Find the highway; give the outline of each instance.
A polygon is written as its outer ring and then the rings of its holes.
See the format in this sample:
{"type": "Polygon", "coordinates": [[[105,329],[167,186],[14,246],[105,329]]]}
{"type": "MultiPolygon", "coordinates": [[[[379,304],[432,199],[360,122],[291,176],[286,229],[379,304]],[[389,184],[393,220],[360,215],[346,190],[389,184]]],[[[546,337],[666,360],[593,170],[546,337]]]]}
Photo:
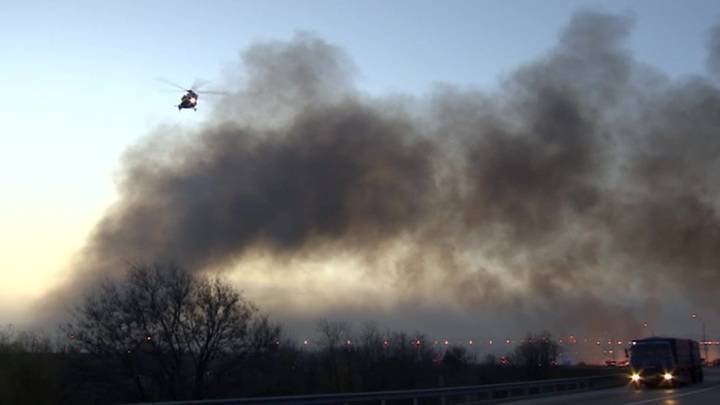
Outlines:
{"type": "Polygon", "coordinates": [[[629,386],[624,387],[542,398],[512,401],[514,405],[537,405],[541,404],[548,405],[562,405],[581,404],[604,405],[680,405],[684,404],[703,405],[715,405],[720,404],[720,368],[705,368],[705,382],[678,388],[648,388],[637,390],[629,386]]]}

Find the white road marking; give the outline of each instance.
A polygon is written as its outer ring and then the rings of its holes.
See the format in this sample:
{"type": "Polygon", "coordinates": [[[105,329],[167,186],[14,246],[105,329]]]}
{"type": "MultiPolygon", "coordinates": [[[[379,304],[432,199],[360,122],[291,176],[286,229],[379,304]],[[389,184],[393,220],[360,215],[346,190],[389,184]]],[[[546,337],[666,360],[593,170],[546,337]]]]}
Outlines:
{"type": "Polygon", "coordinates": [[[636,405],[656,402],[688,396],[720,388],[720,385],[716,385],[711,387],[683,393],[681,394],[671,394],[668,396],[652,399],[633,402],[626,403],[623,405],[636,405]]]}

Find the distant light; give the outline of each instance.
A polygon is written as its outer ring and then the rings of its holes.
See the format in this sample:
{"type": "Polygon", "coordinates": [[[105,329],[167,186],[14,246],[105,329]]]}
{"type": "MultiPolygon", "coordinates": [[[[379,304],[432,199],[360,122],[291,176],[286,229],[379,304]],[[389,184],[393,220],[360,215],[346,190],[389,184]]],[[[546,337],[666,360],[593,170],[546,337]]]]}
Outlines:
{"type": "Polygon", "coordinates": [[[673,379],[673,377],[671,373],[667,372],[666,372],[663,377],[666,381],[669,381],[673,379]]]}
{"type": "Polygon", "coordinates": [[[633,373],[631,376],[631,380],[634,382],[639,382],[641,378],[639,374],[637,373],[633,373]]]}
{"type": "Polygon", "coordinates": [[[304,345],[308,345],[308,340],[304,340],[303,343],[304,345]]]}
{"type": "Polygon", "coordinates": [[[474,344],[473,343],[473,340],[469,340],[468,343],[470,345],[474,344]]]}
{"type": "Polygon", "coordinates": [[[493,340],[491,338],[489,341],[489,345],[492,345],[493,344],[493,340]]]}
{"type": "Polygon", "coordinates": [[[151,341],[152,339],[152,337],[150,336],[146,336],[146,338],[144,338],[148,341],[151,341]]]}
{"type": "Polygon", "coordinates": [[[508,338],[506,341],[506,344],[510,344],[511,342],[510,338],[509,340],[508,338]]]}
{"type": "Polygon", "coordinates": [[[348,346],[352,344],[351,340],[347,340],[346,343],[348,346]]]}
{"type": "Polygon", "coordinates": [[[445,340],[444,343],[444,345],[448,345],[449,344],[448,340],[445,340]]]}

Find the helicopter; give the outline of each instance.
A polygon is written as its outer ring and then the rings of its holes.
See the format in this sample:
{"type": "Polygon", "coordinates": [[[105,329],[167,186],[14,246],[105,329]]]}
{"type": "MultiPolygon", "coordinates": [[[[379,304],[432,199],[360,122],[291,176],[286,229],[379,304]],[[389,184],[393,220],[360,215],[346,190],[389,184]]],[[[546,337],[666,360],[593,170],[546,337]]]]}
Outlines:
{"type": "Polygon", "coordinates": [[[156,80],[163,82],[186,92],[180,99],[180,103],[176,106],[179,111],[183,109],[192,109],[196,112],[199,96],[199,94],[208,94],[223,95],[228,93],[213,91],[206,91],[200,92],[199,88],[209,83],[207,82],[200,82],[196,81],[189,89],[165,79],[160,78],[156,80]]]}

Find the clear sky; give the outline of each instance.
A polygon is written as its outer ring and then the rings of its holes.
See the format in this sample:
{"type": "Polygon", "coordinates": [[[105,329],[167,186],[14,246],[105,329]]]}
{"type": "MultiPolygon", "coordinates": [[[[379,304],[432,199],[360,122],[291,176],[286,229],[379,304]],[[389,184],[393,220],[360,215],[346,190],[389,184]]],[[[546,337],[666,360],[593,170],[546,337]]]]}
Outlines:
{"type": "Polygon", "coordinates": [[[720,19],[720,4],[716,1],[586,1],[582,0],[510,1],[379,1],[375,0],[297,1],[21,1],[5,0],[0,5],[0,76],[2,80],[0,150],[0,302],[0,322],[11,319],[24,304],[56,282],[104,210],[115,199],[113,178],[124,150],[159,125],[189,125],[201,122],[207,115],[201,103],[199,112],[174,110],[179,94],[163,93],[164,86],[153,79],[160,76],[188,85],[198,78],[218,81],[224,71],[237,63],[239,52],[258,39],[288,39],[297,31],[309,31],[344,49],[357,66],[359,87],[373,94],[396,92],[421,94],[440,81],[466,86],[492,87],[509,71],[552,47],[560,30],[576,9],[590,8],[630,15],[636,20],[630,43],[636,57],[675,77],[704,71],[706,31],[720,19]]]}

